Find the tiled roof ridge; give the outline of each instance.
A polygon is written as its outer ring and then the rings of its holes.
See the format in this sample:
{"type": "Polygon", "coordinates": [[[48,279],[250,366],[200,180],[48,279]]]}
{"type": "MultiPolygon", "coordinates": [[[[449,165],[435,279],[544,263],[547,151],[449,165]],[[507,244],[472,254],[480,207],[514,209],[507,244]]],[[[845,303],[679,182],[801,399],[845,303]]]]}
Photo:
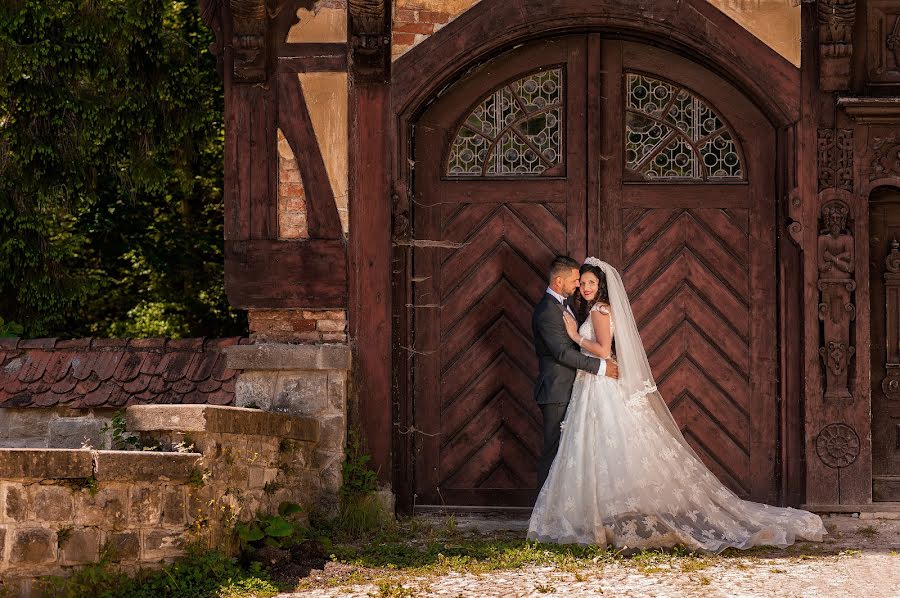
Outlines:
{"type": "Polygon", "coordinates": [[[63,340],[53,338],[41,339],[0,339],[0,407],[48,407],[58,405],[73,407],[119,407],[132,404],[173,403],[204,403],[222,405],[233,404],[237,370],[228,369],[225,349],[231,346],[250,343],[250,339],[238,337],[211,339],[201,337],[188,339],[116,339],[94,338],[63,340]]]}
{"type": "Polygon", "coordinates": [[[119,338],[87,337],[72,339],[61,339],[56,337],[36,338],[0,337],[0,351],[38,349],[47,351],[60,350],[78,351],[97,350],[182,351],[200,351],[210,349],[216,349],[239,344],[250,344],[250,339],[245,337],[199,337],[175,339],[167,337],[139,338],[119,338]]]}

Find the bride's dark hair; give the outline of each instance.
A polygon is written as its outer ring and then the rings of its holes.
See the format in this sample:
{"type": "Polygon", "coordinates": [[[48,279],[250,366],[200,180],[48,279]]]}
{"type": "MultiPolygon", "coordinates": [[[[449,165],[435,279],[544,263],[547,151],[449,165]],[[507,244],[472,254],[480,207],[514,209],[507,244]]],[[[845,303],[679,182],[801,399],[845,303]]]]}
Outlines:
{"type": "Polygon", "coordinates": [[[609,291],[606,276],[600,267],[585,263],[579,269],[579,277],[589,272],[593,274],[598,278],[599,282],[597,295],[590,301],[584,299],[580,292],[580,288],[575,290],[572,302],[576,313],[580,321],[585,320],[591,308],[598,302],[609,304],[609,291]]]}

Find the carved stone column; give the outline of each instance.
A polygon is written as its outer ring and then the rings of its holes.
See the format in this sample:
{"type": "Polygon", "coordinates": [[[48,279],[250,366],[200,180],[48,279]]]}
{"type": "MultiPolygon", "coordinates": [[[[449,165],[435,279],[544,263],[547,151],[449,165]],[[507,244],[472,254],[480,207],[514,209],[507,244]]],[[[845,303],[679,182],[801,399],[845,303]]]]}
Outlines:
{"type": "Polygon", "coordinates": [[[856,13],[856,0],[819,0],[818,7],[819,33],[819,76],[821,89],[827,91],[847,89],[849,85],[853,46],[852,39],[856,13]]]}
{"type": "Polygon", "coordinates": [[[886,329],[886,376],[882,382],[882,390],[887,398],[893,400],[900,400],[900,244],[895,238],[891,244],[891,250],[885,259],[886,269],[884,276],[885,281],[886,315],[885,321],[886,329]]]}
{"type": "Polygon", "coordinates": [[[852,297],[857,285],[852,276],[855,268],[854,259],[854,241],[847,228],[849,208],[843,201],[833,200],[822,207],[820,234],[818,238],[818,259],[819,278],[817,286],[820,292],[819,317],[824,324],[819,351],[825,366],[826,382],[824,395],[826,399],[851,399],[848,383],[850,361],[856,350],[850,343],[850,322],[855,319],[856,312],[852,297]]]}

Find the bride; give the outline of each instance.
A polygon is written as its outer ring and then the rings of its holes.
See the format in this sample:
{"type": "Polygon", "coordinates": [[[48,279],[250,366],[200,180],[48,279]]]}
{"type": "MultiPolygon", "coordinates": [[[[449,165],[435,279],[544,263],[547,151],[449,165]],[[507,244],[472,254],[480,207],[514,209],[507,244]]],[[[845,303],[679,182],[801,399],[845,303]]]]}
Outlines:
{"type": "Polygon", "coordinates": [[[612,356],[613,340],[620,373],[619,380],[578,371],[565,419],[558,452],[538,497],[529,525],[527,539],[553,543],[610,545],[620,549],[649,549],[682,545],[689,549],[717,553],[729,547],[744,549],[759,545],[787,546],[800,539],[820,542],[825,532],[820,516],[804,511],[744,501],[723,485],[703,464],[685,440],[656,387],[621,278],[612,266],[595,258],[588,258],[580,270],[581,297],[590,306],[589,317],[579,329],[570,314],[565,314],[567,332],[585,353],[604,358],[612,356]]]}

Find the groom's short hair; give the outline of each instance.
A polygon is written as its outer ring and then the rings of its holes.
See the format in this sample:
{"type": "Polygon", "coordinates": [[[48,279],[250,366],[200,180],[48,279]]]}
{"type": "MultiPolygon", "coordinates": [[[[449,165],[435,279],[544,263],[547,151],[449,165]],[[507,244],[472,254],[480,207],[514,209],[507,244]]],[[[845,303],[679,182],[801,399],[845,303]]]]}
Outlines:
{"type": "Polygon", "coordinates": [[[580,266],[577,261],[567,256],[556,256],[551,264],[548,281],[551,282],[557,277],[568,273],[572,269],[578,270],[580,266]]]}

